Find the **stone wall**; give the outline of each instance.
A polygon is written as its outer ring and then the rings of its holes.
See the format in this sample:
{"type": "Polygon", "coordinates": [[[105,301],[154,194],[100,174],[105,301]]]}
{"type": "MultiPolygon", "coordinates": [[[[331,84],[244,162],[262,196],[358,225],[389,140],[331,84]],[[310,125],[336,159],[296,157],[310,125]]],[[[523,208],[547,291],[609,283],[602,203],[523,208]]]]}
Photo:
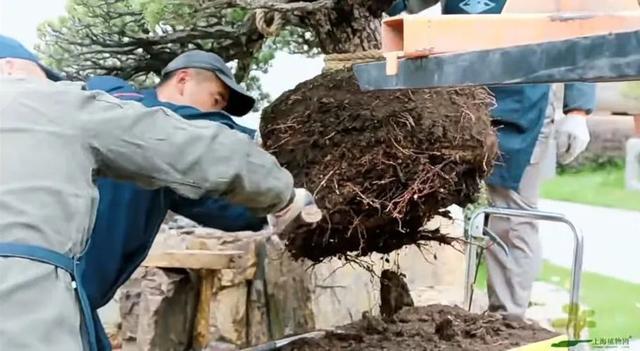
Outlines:
{"type": "MultiPolygon", "coordinates": [[[[234,262],[234,268],[221,270],[216,273],[210,308],[210,332],[213,340],[211,347],[217,350],[260,343],[291,333],[301,332],[314,328],[311,305],[311,298],[307,276],[300,264],[294,263],[284,254],[280,246],[266,239],[259,233],[227,233],[205,228],[182,230],[169,230],[159,233],[152,250],[179,249],[235,250],[244,252],[242,260],[234,262]],[[268,258],[262,267],[258,262],[262,251],[268,258]]],[[[197,275],[186,270],[149,268],[141,267],[136,272],[133,278],[120,289],[120,313],[122,329],[120,333],[123,351],[135,351],[188,350],[191,344],[195,311],[195,302],[198,296],[199,280],[197,275]]]]}

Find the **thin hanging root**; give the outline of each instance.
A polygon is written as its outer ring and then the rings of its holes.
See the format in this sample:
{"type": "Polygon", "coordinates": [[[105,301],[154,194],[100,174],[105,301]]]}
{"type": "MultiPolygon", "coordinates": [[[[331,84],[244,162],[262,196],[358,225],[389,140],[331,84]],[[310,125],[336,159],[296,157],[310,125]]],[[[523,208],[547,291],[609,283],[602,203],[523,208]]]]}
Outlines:
{"type": "Polygon", "coordinates": [[[291,138],[285,138],[279,143],[269,148],[269,152],[271,152],[273,153],[277,151],[279,147],[287,142],[291,138]]]}
{"type": "Polygon", "coordinates": [[[373,264],[367,262],[364,258],[349,254],[345,254],[341,259],[347,263],[344,264],[354,264],[369,273],[373,277],[371,278],[380,279],[379,275],[376,271],[373,264]]]}
{"type": "Polygon", "coordinates": [[[378,209],[380,209],[379,201],[375,200],[376,199],[371,199],[366,196],[356,187],[352,184],[348,183],[345,185],[355,191],[358,195],[360,200],[366,204],[367,204],[378,209]]]}
{"type": "MultiPolygon", "coordinates": [[[[426,165],[423,167],[431,167],[430,171],[422,171],[419,177],[407,191],[392,201],[387,209],[388,212],[391,212],[392,216],[396,218],[403,218],[409,202],[423,197],[433,192],[437,189],[432,185],[435,174],[440,169],[426,165]]],[[[444,163],[440,166],[446,165],[444,163]]]]}
{"type": "Polygon", "coordinates": [[[324,186],[327,181],[331,176],[337,169],[337,166],[336,168],[327,174],[327,175],[322,181],[320,184],[315,190],[313,194],[314,198],[315,197],[320,189],[324,186]]]}

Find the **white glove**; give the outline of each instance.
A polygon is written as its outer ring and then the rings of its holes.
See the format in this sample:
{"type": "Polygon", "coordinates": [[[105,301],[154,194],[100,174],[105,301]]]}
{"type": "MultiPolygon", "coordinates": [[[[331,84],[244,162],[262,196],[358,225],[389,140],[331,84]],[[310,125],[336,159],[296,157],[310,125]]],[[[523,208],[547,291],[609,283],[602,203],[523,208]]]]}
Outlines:
{"type": "Polygon", "coordinates": [[[317,206],[311,193],[305,189],[296,187],[294,199],[289,206],[277,213],[266,216],[270,227],[273,234],[280,234],[293,220],[299,216],[304,222],[313,223],[320,221],[322,217],[322,211],[317,206]]]}
{"type": "Polygon", "coordinates": [[[565,117],[558,120],[555,132],[555,136],[557,144],[557,149],[558,161],[562,164],[567,164],[576,158],[579,154],[585,150],[590,140],[590,136],[585,115],[577,113],[569,113],[565,117]]]}

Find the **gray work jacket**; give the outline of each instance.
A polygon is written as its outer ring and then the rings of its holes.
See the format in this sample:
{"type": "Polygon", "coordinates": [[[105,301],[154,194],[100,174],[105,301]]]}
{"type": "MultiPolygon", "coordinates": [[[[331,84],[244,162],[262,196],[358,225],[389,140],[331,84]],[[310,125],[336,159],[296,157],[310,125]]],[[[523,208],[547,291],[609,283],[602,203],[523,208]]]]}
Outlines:
{"type": "MultiPolygon", "coordinates": [[[[204,121],[188,121],[163,108],[147,108],[136,102],[122,101],[102,92],[82,90],[82,84],[66,82],[55,83],[36,79],[0,77],[0,242],[38,245],[72,257],[80,256],[85,247],[95,219],[98,195],[94,180],[98,175],[133,181],[148,188],[167,186],[184,196],[194,198],[203,196],[226,197],[231,201],[246,206],[258,215],[275,212],[288,204],[293,194],[292,176],[270,155],[245,136],[220,124],[204,121]]],[[[0,258],[0,350],[82,350],[80,315],[69,274],[53,266],[18,258],[0,258]]]]}

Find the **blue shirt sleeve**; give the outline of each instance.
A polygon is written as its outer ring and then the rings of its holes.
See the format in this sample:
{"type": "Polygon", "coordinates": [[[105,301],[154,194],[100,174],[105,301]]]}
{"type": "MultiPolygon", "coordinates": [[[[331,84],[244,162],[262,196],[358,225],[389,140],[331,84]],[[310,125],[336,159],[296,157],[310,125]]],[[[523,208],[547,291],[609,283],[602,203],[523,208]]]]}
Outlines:
{"type": "Polygon", "coordinates": [[[566,113],[572,110],[584,110],[587,114],[591,114],[595,108],[596,100],[596,88],[595,84],[589,83],[566,83],[564,86],[564,93],[563,112],[566,113]]]}
{"type": "Polygon", "coordinates": [[[90,78],[85,82],[86,90],[99,90],[104,91],[110,94],[127,93],[135,93],[136,91],[134,87],[126,81],[122,79],[116,77],[106,76],[94,76],[90,78]]]}
{"type": "Polygon", "coordinates": [[[267,222],[265,217],[257,217],[250,212],[247,208],[229,203],[228,201],[218,198],[203,198],[196,200],[189,199],[181,197],[176,194],[171,202],[170,209],[174,212],[190,219],[201,225],[229,232],[248,231],[258,231],[262,229],[267,222]]]}

